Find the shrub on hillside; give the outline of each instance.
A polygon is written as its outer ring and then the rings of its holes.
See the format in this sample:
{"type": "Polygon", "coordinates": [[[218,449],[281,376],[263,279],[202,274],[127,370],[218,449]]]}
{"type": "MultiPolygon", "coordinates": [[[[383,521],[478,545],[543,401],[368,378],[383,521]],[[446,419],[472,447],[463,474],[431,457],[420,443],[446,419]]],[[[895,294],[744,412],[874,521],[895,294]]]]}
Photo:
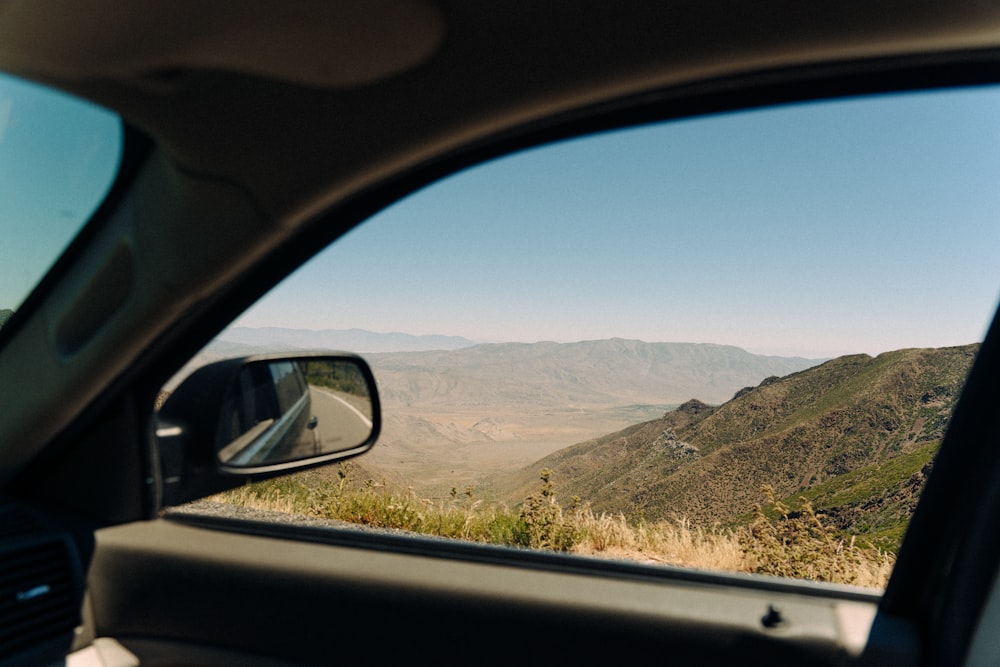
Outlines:
{"type": "Polygon", "coordinates": [[[577,530],[572,516],[565,516],[562,508],[556,500],[551,479],[552,471],[544,468],[540,474],[542,487],[540,491],[525,498],[518,514],[518,520],[514,527],[513,540],[515,545],[560,551],[566,551],[572,548],[577,540],[577,530]]]}
{"type": "Polygon", "coordinates": [[[807,498],[800,498],[801,510],[792,514],[788,507],[775,498],[774,488],[764,484],[762,491],[769,505],[778,518],[772,522],[759,504],[754,506],[754,520],[750,527],[739,531],[739,537],[743,550],[747,557],[747,568],[749,572],[812,580],[863,585],[883,585],[894,563],[894,557],[875,548],[858,546],[852,536],[849,540],[835,538],[833,527],[824,525],[807,498]]]}

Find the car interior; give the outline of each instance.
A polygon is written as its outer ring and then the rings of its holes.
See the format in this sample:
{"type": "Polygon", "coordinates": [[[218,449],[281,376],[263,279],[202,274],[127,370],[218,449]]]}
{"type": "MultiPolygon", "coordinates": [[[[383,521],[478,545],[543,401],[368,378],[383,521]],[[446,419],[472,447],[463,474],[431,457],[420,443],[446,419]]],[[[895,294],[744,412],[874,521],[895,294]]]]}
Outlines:
{"type": "Polygon", "coordinates": [[[103,197],[0,331],[0,665],[274,665],[383,664],[406,659],[538,664],[648,659],[668,664],[867,665],[996,664],[1000,651],[997,639],[1000,487],[997,326],[986,336],[884,593],[850,586],[609,561],[404,535],[171,514],[168,508],[253,481],[357,455],[376,445],[381,414],[374,377],[360,357],[326,356],[360,374],[370,396],[361,436],[300,463],[226,465],[217,456],[214,409],[247,362],[219,366],[215,379],[156,416],[157,395],[163,385],[224,328],[279,281],[364,220],[409,194],[465,168],[529,147],[642,123],[810,100],[990,84],[1000,82],[1000,5],[979,0],[933,3],[641,2],[520,3],[431,0],[248,2],[97,0],[73,3],[1,0],[0,71],[99,105],[122,119],[120,159],[103,197]],[[192,415],[184,401],[208,411],[202,422],[173,430],[166,417],[192,415]]]}

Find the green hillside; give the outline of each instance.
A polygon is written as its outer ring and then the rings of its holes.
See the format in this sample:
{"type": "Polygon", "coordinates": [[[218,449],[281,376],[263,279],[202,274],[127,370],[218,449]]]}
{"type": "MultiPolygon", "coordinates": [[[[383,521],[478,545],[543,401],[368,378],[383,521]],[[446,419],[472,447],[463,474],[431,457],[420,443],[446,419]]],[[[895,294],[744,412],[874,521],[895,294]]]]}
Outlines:
{"type": "Polygon", "coordinates": [[[2,327],[10,318],[14,313],[14,311],[9,309],[0,309],[0,327],[2,327]]]}
{"type": "Polygon", "coordinates": [[[911,511],[979,345],[949,348],[900,350],[873,357],[858,355],[843,357],[782,378],[769,378],[756,387],[740,390],[731,400],[716,408],[692,401],[657,419],[556,452],[513,476],[495,481],[496,488],[508,491],[511,499],[522,496],[543,467],[552,470],[557,493],[565,500],[575,495],[598,511],[622,512],[631,519],[687,518],[701,525],[739,523],[761,499],[761,485],[770,484],[779,497],[806,496],[842,530],[872,534],[887,545],[897,539],[911,511]]]}
{"type": "Polygon", "coordinates": [[[794,511],[800,507],[800,497],[804,497],[825,514],[824,522],[846,533],[862,536],[880,548],[895,551],[898,546],[930,472],[939,443],[933,442],[920,447],[912,452],[840,475],[786,499],[784,503],[794,511]]]}

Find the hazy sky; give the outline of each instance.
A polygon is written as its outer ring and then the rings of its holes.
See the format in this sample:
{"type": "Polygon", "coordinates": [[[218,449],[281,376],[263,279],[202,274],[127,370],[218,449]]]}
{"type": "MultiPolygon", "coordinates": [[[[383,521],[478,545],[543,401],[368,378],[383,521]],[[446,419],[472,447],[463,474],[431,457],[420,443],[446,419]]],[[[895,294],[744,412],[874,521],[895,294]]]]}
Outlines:
{"type": "Polygon", "coordinates": [[[669,123],[576,140],[526,152],[467,171],[402,200],[334,244],[247,313],[237,324],[317,329],[346,328],[459,335],[482,341],[571,341],[612,337],[733,344],[761,353],[815,356],[961,344],[982,340],[1000,291],[1000,90],[979,89],[800,105],[669,123]]]}

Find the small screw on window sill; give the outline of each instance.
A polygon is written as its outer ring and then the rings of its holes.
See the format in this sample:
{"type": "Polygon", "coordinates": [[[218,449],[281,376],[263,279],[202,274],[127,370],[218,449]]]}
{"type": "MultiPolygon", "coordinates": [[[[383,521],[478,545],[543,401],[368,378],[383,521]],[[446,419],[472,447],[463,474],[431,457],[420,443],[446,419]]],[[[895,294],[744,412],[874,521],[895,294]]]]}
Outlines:
{"type": "Polygon", "coordinates": [[[767,612],[761,619],[762,625],[766,628],[776,628],[785,624],[786,622],[779,608],[773,605],[769,605],[767,612]]]}

